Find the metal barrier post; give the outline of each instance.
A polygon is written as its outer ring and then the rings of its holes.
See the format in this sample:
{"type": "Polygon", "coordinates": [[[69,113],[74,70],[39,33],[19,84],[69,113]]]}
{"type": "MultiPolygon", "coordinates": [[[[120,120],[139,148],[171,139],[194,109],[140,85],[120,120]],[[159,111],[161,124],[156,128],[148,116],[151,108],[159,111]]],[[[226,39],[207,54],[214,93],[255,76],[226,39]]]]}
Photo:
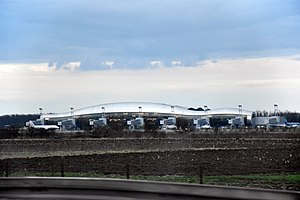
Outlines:
{"type": "Polygon", "coordinates": [[[9,175],[9,168],[8,161],[6,161],[5,164],[5,177],[8,177],[9,175]]]}
{"type": "Polygon", "coordinates": [[[282,184],[282,189],[285,190],[287,189],[286,184],[286,179],[285,172],[283,171],[281,172],[282,180],[281,178],[282,184]]]}
{"type": "Polygon", "coordinates": [[[129,164],[126,164],[126,178],[129,179],[130,178],[129,171],[129,164]]]}
{"type": "Polygon", "coordinates": [[[55,176],[54,175],[54,172],[53,165],[51,165],[51,177],[55,176]]]}
{"type": "Polygon", "coordinates": [[[62,159],[61,166],[61,177],[64,177],[64,164],[62,159]]]}
{"type": "Polygon", "coordinates": [[[199,165],[199,183],[202,184],[203,184],[203,169],[202,165],[199,165]]]}

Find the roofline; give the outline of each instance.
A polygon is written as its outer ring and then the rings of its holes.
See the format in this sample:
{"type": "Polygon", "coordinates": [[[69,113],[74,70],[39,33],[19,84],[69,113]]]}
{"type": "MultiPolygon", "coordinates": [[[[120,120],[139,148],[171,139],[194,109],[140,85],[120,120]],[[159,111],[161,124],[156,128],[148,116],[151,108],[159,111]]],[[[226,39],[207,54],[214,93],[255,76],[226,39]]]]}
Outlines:
{"type": "Polygon", "coordinates": [[[206,111],[202,111],[188,110],[188,107],[162,103],[142,102],[116,102],[114,103],[110,103],[100,104],[92,106],[82,108],[75,110],[74,109],[72,113],[70,112],[57,113],[43,114],[40,119],[47,119],[51,120],[51,119],[55,120],[69,118],[74,116],[75,117],[94,115],[107,114],[131,113],[132,114],[136,113],[137,114],[144,114],[144,115],[148,113],[160,115],[164,115],[183,116],[191,118],[197,118],[213,116],[251,116],[253,112],[244,109],[240,110],[239,108],[221,108],[211,109],[206,111]]]}

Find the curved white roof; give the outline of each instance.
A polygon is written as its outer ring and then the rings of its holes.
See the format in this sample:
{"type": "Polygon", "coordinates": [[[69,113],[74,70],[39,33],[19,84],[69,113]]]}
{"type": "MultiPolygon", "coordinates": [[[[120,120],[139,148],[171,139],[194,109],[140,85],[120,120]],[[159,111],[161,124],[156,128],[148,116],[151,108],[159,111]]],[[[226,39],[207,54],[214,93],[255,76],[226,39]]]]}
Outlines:
{"type": "MultiPolygon", "coordinates": [[[[233,116],[237,115],[252,116],[252,111],[242,110],[242,114],[238,108],[229,108],[213,109],[206,111],[198,111],[190,110],[186,107],[161,103],[137,102],[120,102],[118,103],[110,103],[97,105],[80,109],[74,110],[73,113],[74,116],[90,115],[94,114],[109,113],[151,113],[158,114],[177,115],[188,116],[192,117],[211,116],[233,116]]],[[[44,118],[53,119],[70,117],[72,112],[65,112],[63,113],[49,114],[45,114],[41,117],[44,118]]]]}

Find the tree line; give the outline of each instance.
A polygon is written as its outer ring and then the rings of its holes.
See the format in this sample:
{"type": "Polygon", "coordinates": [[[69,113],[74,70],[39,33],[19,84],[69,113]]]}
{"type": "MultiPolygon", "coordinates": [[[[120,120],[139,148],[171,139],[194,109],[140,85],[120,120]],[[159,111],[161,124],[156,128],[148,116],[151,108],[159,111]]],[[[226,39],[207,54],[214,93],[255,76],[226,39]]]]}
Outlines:
{"type": "Polygon", "coordinates": [[[0,128],[20,128],[25,126],[25,123],[31,120],[35,120],[39,118],[41,116],[37,114],[14,114],[12,115],[6,115],[0,116],[0,128]]]}

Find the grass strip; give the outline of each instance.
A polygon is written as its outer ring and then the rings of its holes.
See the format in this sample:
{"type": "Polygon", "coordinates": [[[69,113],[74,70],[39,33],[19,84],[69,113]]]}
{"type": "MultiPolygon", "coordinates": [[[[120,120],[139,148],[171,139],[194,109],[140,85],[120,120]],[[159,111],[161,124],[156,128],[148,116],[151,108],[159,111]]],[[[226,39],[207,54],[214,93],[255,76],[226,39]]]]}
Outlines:
{"type": "MultiPolygon", "coordinates": [[[[261,188],[274,189],[282,189],[295,190],[300,191],[300,173],[288,173],[286,174],[262,174],[244,175],[208,176],[204,176],[203,183],[210,185],[237,186],[242,187],[261,188]]],[[[167,182],[173,182],[184,183],[199,184],[199,177],[197,176],[171,175],[157,176],[131,175],[129,179],[138,180],[160,181],[167,182]]],[[[94,172],[65,172],[64,175],[66,177],[80,177],[103,178],[107,178],[124,179],[127,177],[124,175],[110,174],[106,175],[102,173],[94,172]]],[[[12,177],[34,176],[45,177],[59,177],[61,174],[57,172],[42,172],[22,171],[14,172],[9,175],[12,177]]]]}

